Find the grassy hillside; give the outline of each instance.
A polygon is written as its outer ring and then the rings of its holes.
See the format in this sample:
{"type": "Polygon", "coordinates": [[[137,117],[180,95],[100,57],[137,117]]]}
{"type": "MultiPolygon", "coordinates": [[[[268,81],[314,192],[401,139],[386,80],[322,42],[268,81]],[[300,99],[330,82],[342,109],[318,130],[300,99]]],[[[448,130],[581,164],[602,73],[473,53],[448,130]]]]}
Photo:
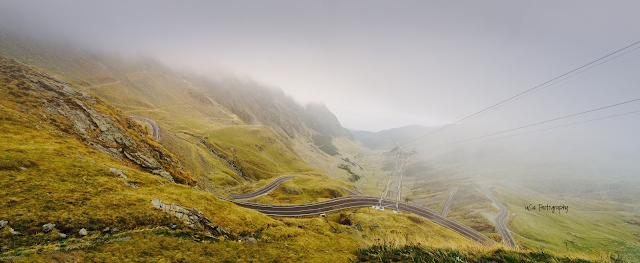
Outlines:
{"type": "MultiPolygon", "coordinates": [[[[363,189],[365,193],[377,195],[387,174],[389,158],[384,152],[368,150],[357,144],[323,105],[300,106],[280,91],[236,79],[210,80],[181,75],[152,59],[125,60],[110,56],[92,55],[71,47],[56,47],[3,35],[0,39],[3,54],[16,59],[2,58],[0,74],[0,201],[0,220],[8,224],[0,228],[0,260],[29,261],[117,261],[123,259],[134,261],[213,261],[233,260],[263,262],[276,260],[321,262],[354,260],[360,255],[357,249],[374,246],[400,247],[417,244],[477,255],[490,251],[446,228],[414,216],[364,208],[332,212],[327,217],[273,218],[222,201],[213,194],[233,190],[237,193],[253,191],[281,175],[300,175],[267,195],[251,201],[266,203],[304,203],[346,195],[340,188],[363,189]],[[149,117],[160,125],[162,136],[158,142],[149,135],[149,128],[127,116],[149,117]],[[42,227],[48,223],[55,224],[50,230],[42,227]],[[355,173],[360,179],[349,183],[355,173]]],[[[407,196],[415,203],[435,208],[452,187],[461,187],[462,204],[454,200],[452,216],[476,228],[485,227],[489,220],[482,213],[494,213],[491,204],[474,188],[482,182],[467,174],[452,176],[459,167],[452,165],[435,167],[412,162],[407,170],[407,196]]],[[[589,258],[594,256],[577,254],[580,250],[562,252],[555,239],[517,239],[523,247],[532,248],[535,242],[549,242],[554,252],[589,258]]],[[[518,216],[509,224],[523,236],[532,231],[517,225],[518,216]]],[[[620,234],[608,226],[606,235],[620,234]]],[[[579,236],[586,226],[574,229],[579,236]]],[[[497,192],[496,197],[512,202],[497,192]]],[[[609,216],[603,222],[615,224],[609,216]]],[[[492,229],[478,229],[493,235],[492,229]]],[[[608,253],[600,259],[609,260],[608,253]]]]}
{"type": "MultiPolygon", "coordinates": [[[[492,220],[498,215],[499,209],[493,205],[491,199],[481,192],[481,185],[491,185],[495,196],[503,203],[511,214],[506,222],[520,248],[527,253],[545,252],[549,257],[548,261],[559,260],[563,257],[578,258],[599,262],[612,260],[611,257],[627,262],[637,262],[638,236],[633,234],[640,231],[640,226],[633,224],[638,218],[632,207],[605,201],[589,200],[574,198],[550,198],[516,184],[510,183],[506,180],[488,180],[475,173],[467,173],[461,164],[436,162],[437,159],[426,159],[422,156],[416,156],[409,161],[405,172],[403,194],[412,203],[430,208],[435,211],[440,211],[442,204],[452,189],[459,188],[450,205],[447,216],[463,223],[499,242],[501,238],[492,220]],[[535,211],[525,211],[524,204],[533,203],[569,205],[571,212],[562,215],[535,211]]],[[[384,186],[392,169],[389,165],[394,158],[383,151],[364,150],[358,153],[358,164],[364,168],[360,185],[364,193],[378,195],[384,186]]],[[[364,262],[379,258],[412,260],[409,256],[393,256],[395,249],[390,252],[376,252],[375,257],[359,254],[359,259],[364,262]]],[[[476,253],[472,255],[451,253],[470,262],[483,262],[483,253],[476,253]]],[[[524,255],[516,256],[509,253],[504,254],[526,261],[535,262],[537,258],[524,255]]],[[[422,257],[435,251],[427,250],[428,252],[415,252],[422,257]]],[[[447,256],[440,259],[447,260],[456,259],[447,256]]],[[[505,257],[503,262],[511,262],[505,257]]]]}
{"type": "Polygon", "coordinates": [[[553,254],[541,251],[527,253],[511,251],[500,249],[485,252],[467,253],[459,251],[446,249],[426,248],[419,246],[413,245],[399,248],[395,247],[381,246],[374,246],[358,250],[356,262],[432,262],[552,262],[583,263],[594,262],[589,260],[576,259],[564,257],[560,257],[553,254]]]}
{"type": "MultiPolygon", "coordinates": [[[[220,158],[226,154],[238,160],[259,158],[251,152],[244,151],[233,156],[229,152],[213,153],[205,146],[198,144],[197,139],[189,138],[190,134],[202,140],[213,128],[234,125],[249,125],[263,125],[268,127],[274,138],[285,146],[283,154],[297,156],[321,171],[329,171],[333,162],[336,148],[330,143],[333,137],[343,136],[350,137],[350,133],[342,127],[334,116],[322,105],[301,106],[281,91],[252,82],[224,76],[216,76],[212,79],[180,74],[151,58],[122,59],[115,56],[88,53],[78,48],[47,43],[1,31],[0,42],[5,48],[0,51],[5,56],[25,61],[45,70],[61,75],[122,110],[126,115],[146,117],[156,121],[160,126],[164,135],[159,142],[176,156],[202,187],[216,187],[220,185],[247,185],[254,179],[268,179],[272,175],[279,174],[278,169],[273,167],[273,172],[256,167],[257,163],[245,163],[244,167],[251,176],[245,177],[232,173],[228,161],[220,158]],[[256,174],[257,168],[261,174],[256,174]]],[[[282,173],[295,164],[278,164],[284,167],[282,173]]],[[[310,169],[302,163],[295,170],[310,169]]],[[[261,161],[260,166],[269,163],[261,161]]]]}
{"type": "MultiPolygon", "coordinates": [[[[0,259],[19,262],[64,261],[151,261],[208,261],[236,260],[261,262],[274,260],[323,262],[332,261],[344,262],[354,258],[357,247],[378,243],[382,240],[399,244],[423,242],[456,249],[475,248],[479,246],[456,233],[430,222],[392,213],[366,209],[333,213],[327,218],[274,218],[224,202],[186,180],[154,174],[148,167],[100,150],[101,127],[85,134],[61,124],[63,117],[47,113],[47,104],[17,103],[49,98],[47,91],[54,91],[65,104],[78,99],[71,90],[81,93],[82,89],[45,72],[40,72],[14,61],[3,59],[0,105],[0,177],[0,200],[0,220],[8,222],[0,230],[0,259]],[[199,221],[181,218],[157,208],[152,199],[182,207],[199,221]],[[20,81],[30,81],[35,84],[49,82],[42,90],[20,81]],[[43,225],[56,224],[46,231],[43,225]]],[[[272,135],[266,127],[254,126],[250,129],[232,126],[215,129],[205,136],[206,144],[216,144],[226,155],[238,151],[255,151],[265,157],[246,161],[257,170],[270,168],[258,165],[273,157],[281,172],[300,169],[295,155],[278,154],[277,148],[287,148],[276,141],[260,150],[255,145],[268,144],[272,135]],[[245,132],[241,139],[226,139],[245,132]]],[[[87,93],[82,101],[96,101],[79,108],[104,115],[104,121],[112,124],[127,123],[118,139],[140,146],[156,144],[144,128],[123,116],[108,104],[87,93]]],[[[310,166],[301,169],[311,174],[291,183],[297,185],[318,185],[303,182],[319,177],[310,166]]],[[[164,170],[177,169],[186,178],[191,175],[176,162],[164,170]]],[[[81,116],[62,115],[80,127],[81,116]]],[[[162,147],[148,149],[150,156],[161,156],[162,147]]],[[[62,111],[66,107],[55,104],[62,111]]]]}

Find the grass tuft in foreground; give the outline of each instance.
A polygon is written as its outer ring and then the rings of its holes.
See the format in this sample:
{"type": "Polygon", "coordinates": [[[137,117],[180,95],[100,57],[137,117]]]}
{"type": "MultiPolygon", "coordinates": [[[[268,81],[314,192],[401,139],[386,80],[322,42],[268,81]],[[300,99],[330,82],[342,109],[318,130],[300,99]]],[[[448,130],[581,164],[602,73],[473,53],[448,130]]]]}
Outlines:
{"type": "MultiPolygon", "coordinates": [[[[462,250],[458,250],[441,248],[427,248],[415,245],[408,245],[398,248],[386,245],[376,245],[366,248],[357,249],[356,252],[357,259],[353,262],[454,262],[571,262],[580,263],[595,262],[582,259],[575,259],[564,257],[559,257],[542,251],[528,252],[521,252],[499,249],[469,253],[462,250]]],[[[606,262],[621,262],[615,256],[611,256],[606,262]]]]}

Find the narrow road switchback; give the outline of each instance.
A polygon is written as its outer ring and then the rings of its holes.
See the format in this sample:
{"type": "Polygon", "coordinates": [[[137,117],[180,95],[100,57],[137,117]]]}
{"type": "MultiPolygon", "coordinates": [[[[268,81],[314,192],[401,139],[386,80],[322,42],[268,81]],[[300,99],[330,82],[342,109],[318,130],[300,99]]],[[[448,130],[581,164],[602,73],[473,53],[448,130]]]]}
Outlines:
{"type": "MultiPolygon", "coordinates": [[[[272,205],[252,203],[244,203],[219,197],[221,199],[232,202],[239,206],[257,211],[270,216],[291,217],[317,215],[333,211],[351,208],[375,206],[378,204],[379,198],[371,196],[347,196],[313,203],[286,205],[272,205]]],[[[485,246],[490,246],[495,244],[492,240],[473,229],[461,223],[449,218],[440,215],[432,210],[406,203],[399,203],[399,210],[403,212],[410,213],[420,216],[450,229],[460,234],[485,246]]]]}
{"type": "Polygon", "coordinates": [[[519,248],[517,244],[511,235],[504,223],[505,219],[509,216],[509,212],[506,209],[496,198],[492,196],[488,189],[483,185],[482,189],[485,194],[492,199],[492,200],[498,207],[501,211],[495,220],[495,224],[498,229],[500,234],[501,234],[503,243],[508,246],[514,249],[518,250],[519,248]]]}
{"type": "Polygon", "coordinates": [[[147,123],[151,125],[152,129],[152,135],[158,142],[161,136],[160,129],[158,124],[152,120],[146,118],[138,117],[132,117],[134,116],[130,117],[135,120],[142,121],[147,123]]]}
{"type": "MultiPolygon", "coordinates": [[[[290,217],[303,216],[318,215],[333,211],[350,208],[374,206],[378,205],[379,198],[374,196],[351,196],[341,197],[323,201],[303,204],[281,205],[262,204],[236,201],[249,199],[264,195],[275,189],[280,184],[297,176],[293,175],[288,175],[279,177],[269,184],[251,193],[240,195],[229,195],[236,200],[231,200],[218,196],[218,198],[231,202],[239,206],[257,211],[270,216],[290,217]]],[[[411,213],[425,218],[452,230],[485,246],[489,246],[495,243],[487,237],[473,229],[459,222],[441,215],[430,209],[406,203],[399,203],[399,210],[407,213],[411,213]]]]}
{"type": "Polygon", "coordinates": [[[456,188],[452,190],[447,198],[443,203],[442,210],[441,208],[440,215],[446,215],[448,208],[453,197],[459,189],[457,188],[456,188]]]}
{"type": "Polygon", "coordinates": [[[251,199],[268,194],[269,193],[279,186],[281,184],[298,176],[295,175],[286,175],[277,178],[266,186],[262,187],[251,193],[237,195],[229,194],[229,196],[236,200],[244,200],[251,199]]]}

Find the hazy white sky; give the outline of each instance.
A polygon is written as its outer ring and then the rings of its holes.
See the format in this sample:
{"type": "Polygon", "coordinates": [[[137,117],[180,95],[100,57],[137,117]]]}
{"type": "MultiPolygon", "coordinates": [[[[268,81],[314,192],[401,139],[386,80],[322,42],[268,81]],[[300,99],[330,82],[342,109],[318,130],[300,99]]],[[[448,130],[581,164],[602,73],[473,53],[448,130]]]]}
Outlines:
{"type": "MultiPolygon", "coordinates": [[[[512,1],[368,1],[0,1],[0,25],[15,30],[77,42],[101,49],[131,54],[140,52],[152,54],[174,68],[192,70],[208,74],[220,69],[251,78],[270,86],[279,87],[300,102],[323,101],[347,128],[373,131],[412,124],[431,126],[440,125],[457,120],[616,50],[640,40],[640,1],[512,1]]],[[[640,57],[640,49],[620,58],[627,60],[562,86],[521,101],[478,119],[478,123],[509,127],[606,105],[640,96],[640,57]]],[[[610,113],[640,108],[637,104],[610,113]]],[[[637,122],[638,116],[624,119],[637,122]]]]}

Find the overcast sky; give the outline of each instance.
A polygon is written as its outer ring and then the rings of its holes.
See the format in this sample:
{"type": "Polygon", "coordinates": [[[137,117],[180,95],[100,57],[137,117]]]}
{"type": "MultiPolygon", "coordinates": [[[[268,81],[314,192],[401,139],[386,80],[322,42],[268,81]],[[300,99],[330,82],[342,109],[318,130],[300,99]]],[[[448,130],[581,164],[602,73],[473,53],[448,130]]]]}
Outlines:
{"type": "MultiPolygon", "coordinates": [[[[211,1],[0,1],[0,25],[17,31],[62,39],[105,50],[129,54],[142,53],[151,54],[172,67],[209,74],[221,70],[248,77],[266,85],[280,88],[300,102],[324,102],[346,128],[375,131],[412,124],[431,126],[442,125],[459,119],[640,40],[640,1],[513,1],[211,1]]],[[[640,49],[599,68],[591,74],[583,74],[566,85],[553,88],[476,119],[476,123],[484,123],[504,127],[530,123],[640,97],[640,49]]],[[[639,103],[611,110],[603,115],[640,109],[639,103]]],[[[623,117],[623,122],[637,122],[638,115],[623,117]]]]}

